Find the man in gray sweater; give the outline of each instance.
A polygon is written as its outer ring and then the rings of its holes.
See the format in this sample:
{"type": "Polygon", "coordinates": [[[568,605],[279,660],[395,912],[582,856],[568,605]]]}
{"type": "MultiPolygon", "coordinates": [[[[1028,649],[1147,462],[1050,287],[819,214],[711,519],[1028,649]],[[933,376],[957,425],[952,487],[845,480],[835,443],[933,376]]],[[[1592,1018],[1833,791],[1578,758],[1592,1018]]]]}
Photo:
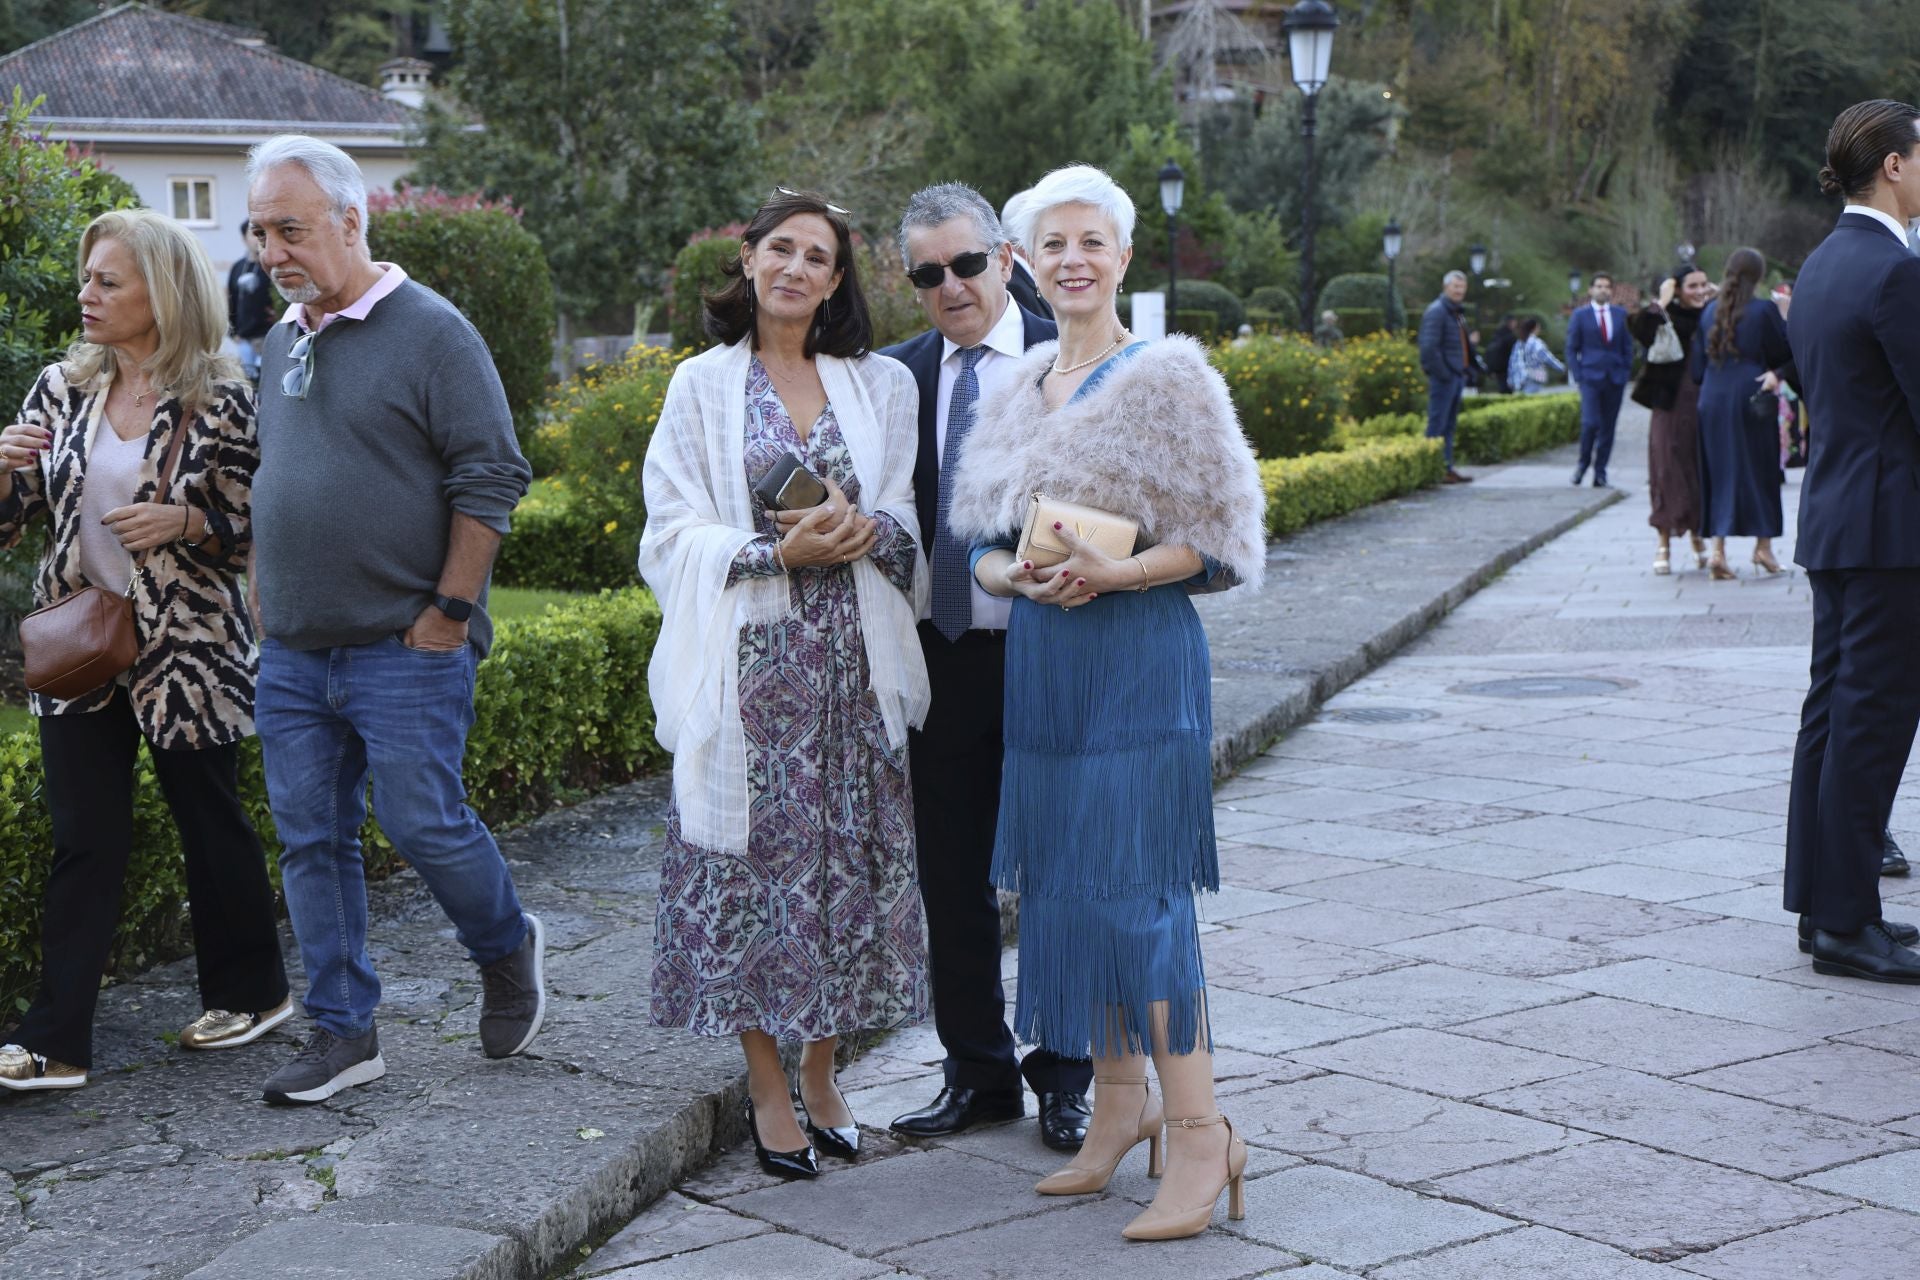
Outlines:
{"type": "Polygon", "coordinates": [[[488,829],[466,804],[461,774],[477,664],[492,640],[485,593],[495,552],[532,474],[517,446],[504,393],[482,338],[449,302],[368,253],[364,181],[353,159],[331,145],[298,135],[278,135],[249,155],[249,214],[262,265],[293,306],[263,341],[259,419],[261,462],[253,483],[251,590],[264,633],[256,708],[289,912],[309,983],[305,1006],[316,1027],[306,1045],[263,1088],[269,1103],[310,1105],[385,1074],[373,1020],[381,990],[366,947],[367,904],[359,839],[369,775],[380,826],[435,896],[482,975],[481,1045],[489,1057],[516,1055],[532,1043],[544,1016],[543,927],[519,905],[510,873],[488,829]]]}

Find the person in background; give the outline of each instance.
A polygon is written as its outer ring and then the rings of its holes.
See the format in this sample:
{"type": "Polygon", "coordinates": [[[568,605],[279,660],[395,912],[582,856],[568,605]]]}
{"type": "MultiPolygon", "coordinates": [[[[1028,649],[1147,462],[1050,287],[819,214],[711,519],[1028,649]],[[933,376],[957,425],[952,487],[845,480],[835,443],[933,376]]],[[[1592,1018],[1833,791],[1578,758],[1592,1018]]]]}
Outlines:
{"type": "Polygon", "coordinates": [[[1605,272],[1595,274],[1590,284],[1590,306],[1577,308],[1569,319],[1565,349],[1570,382],[1578,388],[1581,398],[1581,429],[1579,461],[1571,483],[1579,486],[1591,465],[1594,487],[1608,487],[1607,468],[1612,450],[1618,414],[1633,365],[1633,346],[1624,309],[1612,303],[1613,278],[1605,272]]]}
{"type": "Polygon", "coordinates": [[[258,458],[253,395],[234,361],[219,351],[226,324],[217,276],[196,235],[155,212],[132,210],[101,214],[84,231],[80,245],[82,334],[65,359],[42,370],[15,423],[0,433],[0,540],[16,547],[30,522],[45,514],[51,527],[34,583],[34,603],[42,608],[92,585],[129,594],[140,648],[129,672],[67,701],[32,694],[54,844],[42,915],[42,965],[38,993],[0,1053],[0,1089],[29,1091],[83,1087],[92,1063],[92,1022],[112,943],[134,839],[134,789],[142,739],[181,839],[204,1013],[179,1033],[183,1049],[224,1049],[252,1042],[292,1015],[263,848],[239,797],[239,743],[252,734],[256,649],[241,581],[250,535],[250,490],[258,458]],[[167,486],[159,478],[177,444],[167,486]]]}
{"type": "Polygon", "coordinates": [[[1502,319],[1486,349],[1485,358],[1490,377],[1488,389],[1497,394],[1522,393],[1525,389],[1510,377],[1512,355],[1521,342],[1521,321],[1519,317],[1509,314],[1502,319]]]}
{"type": "Polygon", "coordinates": [[[1765,373],[1783,367],[1791,358],[1785,322],[1771,300],[1756,294],[1766,262],[1756,249],[1742,248],[1730,254],[1719,294],[1703,311],[1692,349],[1691,372],[1700,385],[1698,408],[1702,504],[1701,532],[1715,541],[1708,569],[1716,581],[1735,578],[1726,561],[1725,540],[1727,536],[1754,536],[1753,565],[1770,575],[1783,572],[1771,552],[1771,541],[1784,531],[1777,415],[1772,398],[1755,387],[1765,373]]]}
{"type": "Polygon", "coordinates": [[[1708,568],[1706,546],[1700,532],[1703,526],[1698,415],[1700,385],[1691,375],[1687,354],[1691,352],[1704,308],[1714,293],[1706,272],[1688,262],[1661,283],[1657,300],[1646,303],[1627,320],[1630,332],[1648,351],[1648,361],[1631,397],[1650,410],[1649,449],[1649,522],[1657,534],[1654,574],[1670,574],[1670,538],[1688,533],[1699,568],[1708,568]],[[1652,359],[1657,345],[1662,355],[1679,358],[1652,359]]]}
{"type": "MultiPolygon", "coordinates": [[[[1012,268],[1007,283],[1008,292],[1023,311],[1047,321],[1053,321],[1053,309],[1036,287],[1032,263],[1027,258],[1021,246],[1014,244],[1009,247],[1012,255],[1012,268]]],[[[1009,198],[1003,207],[1000,217],[1001,226],[1012,225],[1011,219],[1018,216],[1020,203],[1027,193],[1021,192],[1009,198]]],[[[1173,317],[1169,315],[1166,319],[1171,323],[1173,317]]]]}
{"type": "Polygon", "coordinates": [[[1312,336],[1315,345],[1324,349],[1335,347],[1344,339],[1337,312],[1329,309],[1322,311],[1312,336]]]}
{"type": "Polygon", "coordinates": [[[1507,362],[1504,382],[1520,394],[1538,394],[1548,390],[1550,371],[1564,373],[1566,368],[1553,354],[1544,339],[1539,336],[1541,322],[1536,316],[1516,319],[1516,339],[1507,362]]]}
{"type": "Polygon", "coordinates": [[[1453,467],[1453,446],[1459,411],[1474,359],[1465,324],[1463,303],[1469,282],[1465,273],[1454,269],[1444,275],[1442,292],[1424,311],[1418,335],[1419,361],[1427,379],[1429,393],[1426,436],[1443,440],[1444,483],[1469,483],[1469,479],[1453,467]]]}
{"type": "Polygon", "coordinates": [[[276,321],[273,292],[266,272],[259,266],[257,246],[250,232],[250,223],[244,220],[240,225],[245,251],[230,267],[226,286],[229,333],[234,340],[242,370],[248,379],[258,386],[260,359],[259,344],[276,321]]]}

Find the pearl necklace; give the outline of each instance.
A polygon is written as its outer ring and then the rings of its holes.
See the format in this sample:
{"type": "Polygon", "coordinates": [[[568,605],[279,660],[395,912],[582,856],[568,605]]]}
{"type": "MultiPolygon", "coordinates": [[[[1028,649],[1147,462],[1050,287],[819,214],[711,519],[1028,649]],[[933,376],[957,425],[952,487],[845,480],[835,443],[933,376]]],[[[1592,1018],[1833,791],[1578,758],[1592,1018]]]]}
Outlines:
{"type": "Polygon", "coordinates": [[[1101,360],[1117,348],[1127,335],[1125,329],[1106,347],[1092,357],[1070,366],[1063,367],[1058,364],[1057,355],[1050,372],[1057,375],[1073,372],[1101,360]]]}

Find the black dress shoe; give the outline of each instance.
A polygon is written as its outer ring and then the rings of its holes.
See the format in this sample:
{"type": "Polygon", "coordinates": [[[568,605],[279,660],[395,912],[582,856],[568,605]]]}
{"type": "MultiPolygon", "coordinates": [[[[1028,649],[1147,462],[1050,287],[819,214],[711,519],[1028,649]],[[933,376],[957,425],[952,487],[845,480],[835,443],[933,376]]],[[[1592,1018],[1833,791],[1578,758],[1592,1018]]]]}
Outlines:
{"type": "Polygon", "coordinates": [[[803,1097],[798,1102],[805,1119],[805,1130],[813,1146],[820,1152],[851,1162],[857,1160],[860,1144],[860,1132],[857,1121],[846,1126],[817,1126],[812,1119],[803,1097]]]}
{"type": "Polygon", "coordinates": [[[1883,853],[1880,874],[1884,876],[1905,877],[1911,872],[1908,861],[1889,828],[1883,832],[1883,853]]]}
{"type": "Polygon", "coordinates": [[[754,1144],[757,1161],[763,1170],[771,1175],[790,1180],[804,1180],[816,1178],[819,1172],[817,1157],[812,1146],[789,1152],[769,1151],[759,1135],[753,1102],[750,1097],[746,1104],[746,1118],[754,1144]]]}
{"type": "Polygon", "coordinates": [[[1593,488],[1609,488],[1610,486],[1608,479],[1605,473],[1600,471],[1596,471],[1592,484],[1593,488]]]}
{"type": "MultiPolygon", "coordinates": [[[[1920,927],[1907,923],[1883,921],[1895,942],[1902,946],[1911,947],[1920,942],[1920,927]]],[[[1811,953],[1814,930],[1809,916],[1803,914],[1799,917],[1798,926],[1799,948],[1802,953],[1811,953]]]]}
{"type": "Polygon", "coordinates": [[[1058,1151],[1076,1152],[1084,1142],[1091,1117],[1089,1104],[1084,1093],[1064,1091],[1041,1091],[1039,1095],[1039,1123],[1043,1144],[1058,1151]]]}
{"type": "Polygon", "coordinates": [[[977,1124],[1013,1121],[1024,1117],[1024,1097],[1021,1090],[976,1090],[946,1085],[928,1107],[899,1116],[890,1124],[893,1131],[914,1137],[936,1137],[960,1133],[977,1124]]]}
{"type": "Polygon", "coordinates": [[[1920,954],[1898,943],[1889,927],[1883,921],[1875,921],[1853,934],[1835,934],[1816,929],[1812,940],[1813,970],[1819,974],[1854,977],[1881,982],[1920,985],[1920,954]]]}
{"type": "Polygon", "coordinates": [[[1576,487],[1582,484],[1586,474],[1586,467],[1583,465],[1577,467],[1573,475],[1571,483],[1576,487]]]}

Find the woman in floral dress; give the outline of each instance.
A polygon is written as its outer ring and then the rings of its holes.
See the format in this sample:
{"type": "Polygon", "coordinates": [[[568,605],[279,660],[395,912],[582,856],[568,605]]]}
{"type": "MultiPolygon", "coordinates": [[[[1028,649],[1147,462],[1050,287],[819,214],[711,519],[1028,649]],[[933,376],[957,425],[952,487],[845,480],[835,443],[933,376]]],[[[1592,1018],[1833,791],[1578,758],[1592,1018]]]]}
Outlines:
{"type": "Polygon", "coordinates": [[[818,1149],[853,1159],[859,1134],[832,1077],[838,1035],[917,1022],[927,1010],[927,982],[905,743],[907,727],[923,720],[929,696],[914,625],[927,583],[911,489],[918,395],[905,367],[867,354],[871,328],[855,276],[846,217],[818,197],[781,191],[750,223],[727,287],[707,301],[707,329],[722,343],[676,370],[643,473],[648,514],[639,563],[664,612],[649,681],[663,744],[674,753],[674,788],[660,888],[651,1010],[655,1023],[741,1038],[749,1069],[749,1117],[762,1165],[783,1176],[813,1177],[818,1149]],[[790,453],[827,486],[827,501],[803,511],[772,511],[752,486],[790,453]],[[777,1045],[782,1038],[802,1041],[797,1117],[777,1045]]]}

